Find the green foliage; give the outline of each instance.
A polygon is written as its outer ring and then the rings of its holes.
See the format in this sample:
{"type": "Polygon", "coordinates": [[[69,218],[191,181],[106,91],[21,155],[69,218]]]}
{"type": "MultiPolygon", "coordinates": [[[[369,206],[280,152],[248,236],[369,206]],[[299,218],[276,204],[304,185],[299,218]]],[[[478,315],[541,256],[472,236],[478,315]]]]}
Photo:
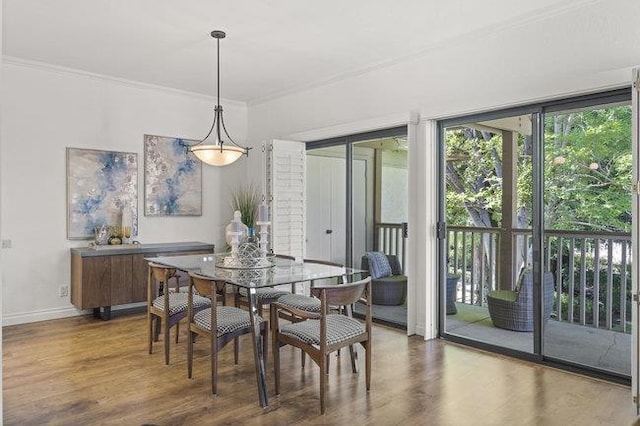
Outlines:
{"type": "Polygon", "coordinates": [[[631,199],[629,195],[632,175],[631,140],[631,108],[627,106],[612,107],[554,115],[545,118],[545,167],[546,213],[545,222],[548,228],[556,229],[631,232],[631,199]],[[558,158],[564,159],[563,164],[558,158]]]}
{"type": "Polygon", "coordinates": [[[232,193],[232,198],[231,205],[234,211],[237,210],[242,214],[242,222],[249,228],[254,228],[258,212],[258,207],[261,201],[261,196],[258,187],[252,184],[242,185],[235,188],[235,189],[232,193]]]}
{"type": "MultiPolygon", "coordinates": [[[[544,124],[544,160],[545,228],[550,229],[631,232],[631,198],[629,194],[632,176],[631,139],[631,108],[627,106],[611,106],[559,114],[547,114],[544,124]]],[[[466,127],[458,127],[445,131],[447,160],[446,171],[447,176],[446,211],[448,224],[455,226],[502,227],[502,135],[466,127]]],[[[517,201],[518,227],[531,227],[532,187],[531,139],[520,134],[517,140],[517,201]]]]}

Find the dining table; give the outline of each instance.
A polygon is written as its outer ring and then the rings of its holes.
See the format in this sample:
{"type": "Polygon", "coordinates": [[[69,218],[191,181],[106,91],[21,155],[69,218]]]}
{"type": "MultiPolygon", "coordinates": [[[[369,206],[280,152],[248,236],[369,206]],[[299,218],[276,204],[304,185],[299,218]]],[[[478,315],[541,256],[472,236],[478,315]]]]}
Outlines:
{"type": "Polygon", "coordinates": [[[349,281],[351,276],[365,272],[361,270],[345,267],[307,262],[274,256],[269,257],[267,261],[258,262],[258,266],[226,266],[224,260],[226,254],[219,255],[213,254],[191,255],[162,256],[145,258],[145,260],[174,268],[188,273],[192,272],[214,280],[221,281],[247,290],[251,331],[251,338],[255,363],[255,371],[258,390],[259,404],[265,409],[269,407],[266,385],[265,365],[259,322],[257,289],[297,283],[309,282],[312,286],[314,281],[342,276],[344,280],[334,280],[341,282],[349,281]]]}

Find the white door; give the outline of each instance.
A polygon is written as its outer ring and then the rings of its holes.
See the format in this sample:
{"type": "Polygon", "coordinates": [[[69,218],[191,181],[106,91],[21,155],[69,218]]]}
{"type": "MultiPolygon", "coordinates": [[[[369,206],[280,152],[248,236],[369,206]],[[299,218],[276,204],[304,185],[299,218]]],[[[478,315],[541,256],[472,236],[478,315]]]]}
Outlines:
{"type": "Polygon", "coordinates": [[[334,158],[309,155],[307,157],[307,177],[306,190],[309,195],[307,199],[306,256],[311,259],[323,259],[327,260],[331,259],[332,245],[331,241],[332,223],[331,211],[332,188],[330,174],[322,171],[331,170],[334,158]]]}
{"type": "Polygon", "coordinates": [[[345,243],[346,239],[345,226],[346,209],[345,164],[345,159],[340,157],[319,155],[307,155],[307,181],[306,190],[308,195],[307,200],[306,254],[308,258],[326,260],[344,264],[345,260],[345,243]]]}
{"type": "MultiPolygon", "coordinates": [[[[306,254],[308,258],[328,260],[346,265],[346,170],[345,159],[339,156],[325,155],[316,155],[309,153],[307,157],[307,205],[306,254]]],[[[359,256],[365,251],[366,237],[367,190],[366,181],[366,161],[354,158],[353,163],[353,232],[354,236],[353,241],[354,265],[359,263],[359,256]]]]}

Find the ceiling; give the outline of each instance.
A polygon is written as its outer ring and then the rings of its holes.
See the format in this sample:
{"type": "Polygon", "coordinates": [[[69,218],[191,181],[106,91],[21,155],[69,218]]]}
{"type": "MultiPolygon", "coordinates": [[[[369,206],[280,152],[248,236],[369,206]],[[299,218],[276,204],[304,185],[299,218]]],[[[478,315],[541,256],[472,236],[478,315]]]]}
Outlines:
{"type": "Polygon", "coordinates": [[[384,0],[265,0],[259,1],[205,0],[3,0],[3,51],[6,60],[35,61],[112,77],[209,95],[215,94],[215,41],[209,36],[212,29],[227,31],[227,37],[221,41],[221,97],[228,99],[254,103],[355,75],[427,54],[435,49],[445,49],[488,32],[497,32],[569,11],[594,0],[450,0],[446,1],[406,0],[397,3],[384,0]]]}

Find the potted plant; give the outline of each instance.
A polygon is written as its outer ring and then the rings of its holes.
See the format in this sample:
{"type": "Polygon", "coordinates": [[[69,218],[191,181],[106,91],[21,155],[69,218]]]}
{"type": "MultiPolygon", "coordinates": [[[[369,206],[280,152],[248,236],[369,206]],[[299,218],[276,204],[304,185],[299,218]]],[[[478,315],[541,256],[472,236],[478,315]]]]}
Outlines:
{"type": "Polygon", "coordinates": [[[240,185],[233,190],[232,195],[231,205],[234,211],[240,211],[242,217],[242,221],[247,227],[249,236],[253,236],[253,231],[257,217],[259,205],[262,198],[258,189],[253,183],[244,185],[240,185]]]}

